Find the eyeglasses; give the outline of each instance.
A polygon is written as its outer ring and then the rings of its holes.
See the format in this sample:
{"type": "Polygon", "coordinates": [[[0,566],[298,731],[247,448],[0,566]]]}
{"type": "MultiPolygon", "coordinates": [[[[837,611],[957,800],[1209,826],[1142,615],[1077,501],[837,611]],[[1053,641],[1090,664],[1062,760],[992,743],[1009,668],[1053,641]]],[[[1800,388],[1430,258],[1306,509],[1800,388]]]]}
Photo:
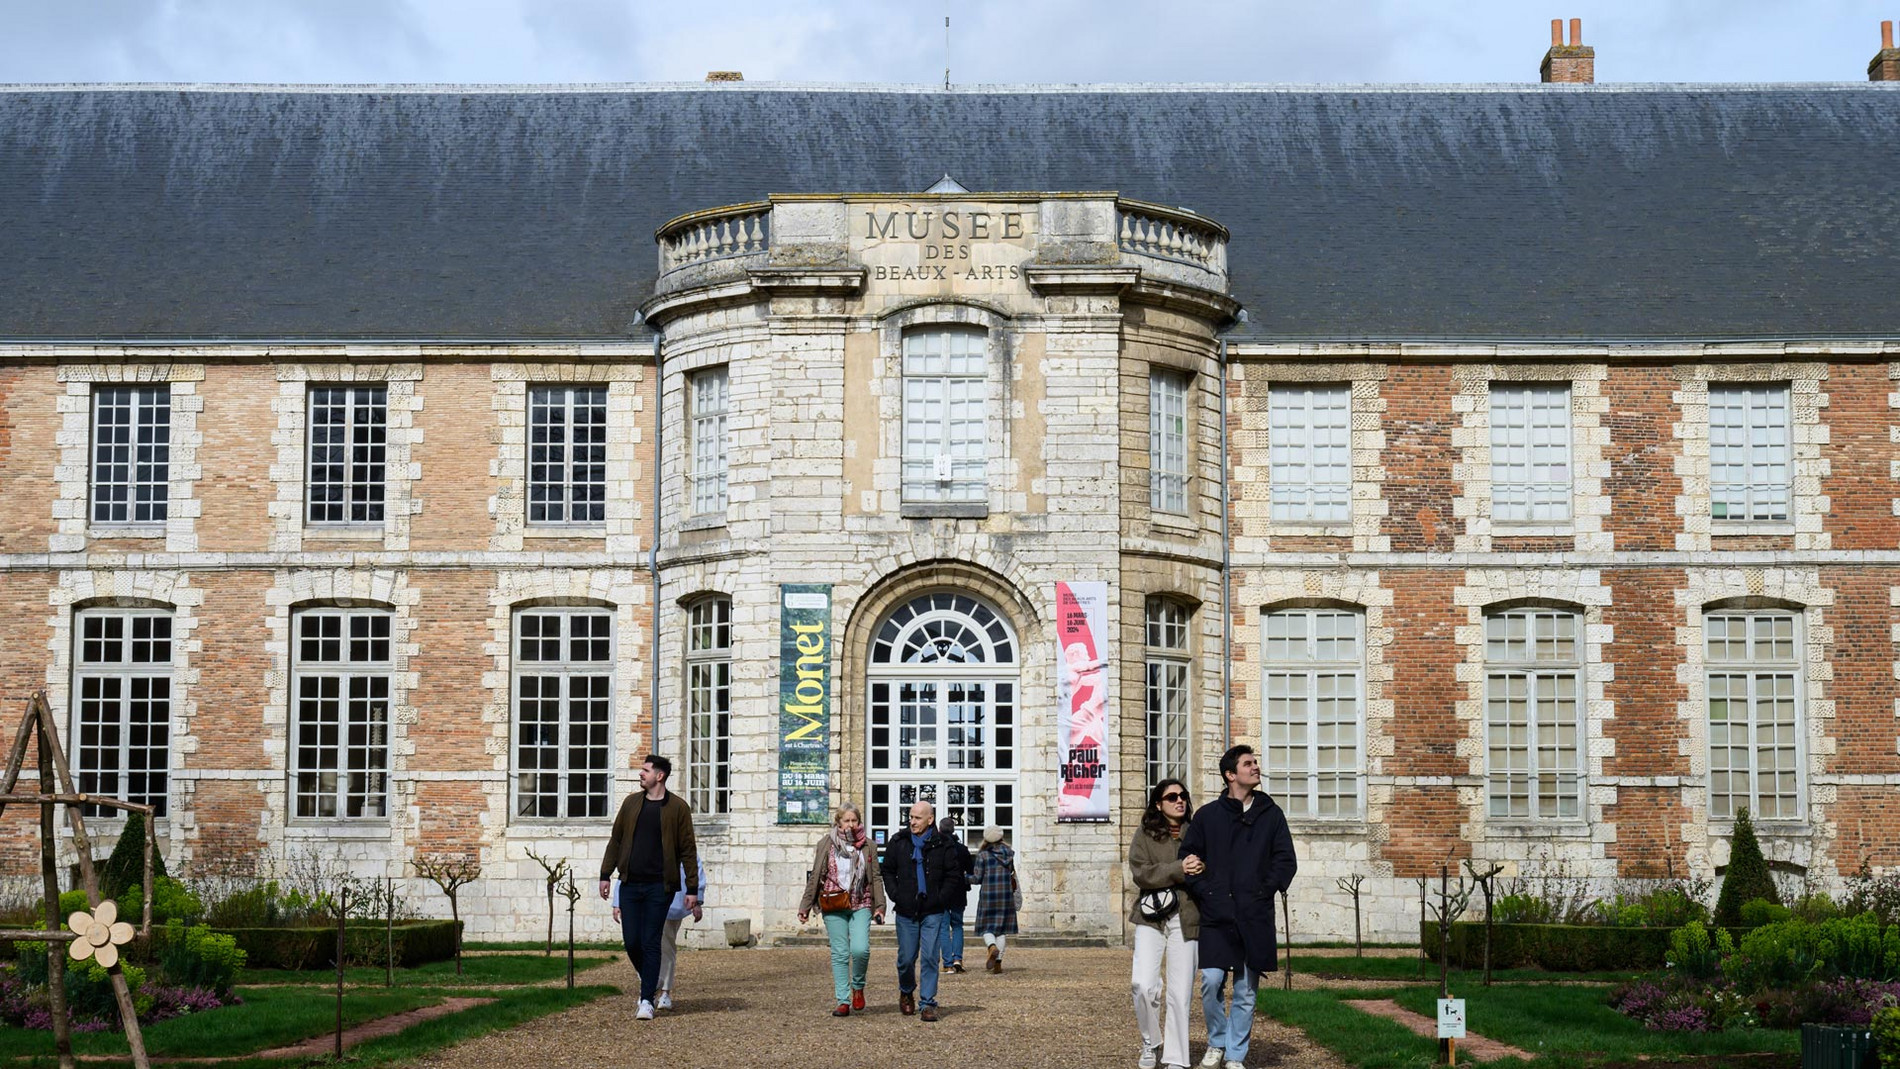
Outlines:
{"type": "Polygon", "coordinates": [[[1166,802],[1183,802],[1187,801],[1187,796],[1179,792],[1171,792],[1161,796],[1161,801],[1166,802]]]}

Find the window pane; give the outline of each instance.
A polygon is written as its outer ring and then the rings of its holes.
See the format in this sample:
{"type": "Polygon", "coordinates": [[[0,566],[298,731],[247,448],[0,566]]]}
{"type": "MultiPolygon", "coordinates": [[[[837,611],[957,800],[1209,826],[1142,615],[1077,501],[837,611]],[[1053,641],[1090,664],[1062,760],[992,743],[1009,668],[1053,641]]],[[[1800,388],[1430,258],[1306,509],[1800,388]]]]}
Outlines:
{"type": "Polygon", "coordinates": [[[536,609],[516,613],[515,718],[515,814],[522,818],[578,819],[606,815],[611,793],[612,657],[612,614],[602,610],[536,609]]]}
{"type": "Polygon", "coordinates": [[[167,520],[169,491],[170,386],[100,386],[93,395],[92,505],[91,516],[93,523],[157,523],[167,520]]]}
{"type": "Polygon", "coordinates": [[[607,389],[600,386],[576,387],[537,387],[529,391],[528,434],[528,521],[539,524],[597,524],[605,521],[607,389]]]}
{"type": "Polygon", "coordinates": [[[1798,759],[1801,707],[1798,690],[1795,618],[1791,613],[1712,614],[1704,618],[1706,658],[1713,668],[1706,677],[1711,816],[1729,820],[1744,806],[1760,820],[1798,820],[1802,818],[1798,759]]]}
{"type": "Polygon", "coordinates": [[[1150,508],[1156,511],[1180,514],[1187,513],[1186,487],[1187,479],[1187,423],[1186,414],[1189,380],[1185,374],[1155,368],[1150,376],[1150,508]]]}
{"type": "MultiPolygon", "coordinates": [[[[170,713],[172,702],[172,617],[156,610],[88,610],[76,620],[72,760],[80,791],[154,806],[159,817],[168,811],[170,713]]],[[[122,812],[89,805],[84,810],[86,816],[116,818],[122,812]]]]}
{"type": "Polygon", "coordinates": [[[1266,788],[1293,817],[1357,819],[1360,806],[1363,665],[1360,638],[1360,614],[1325,608],[1268,613],[1262,618],[1264,641],[1262,756],[1266,788]]]}
{"type": "Polygon", "coordinates": [[[986,423],[987,401],[986,332],[967,328],[933,328],[908,332],[904,337],[903,424],[903,496],[906,501],[985,501],[987,494],[986,463],[988,448],[986,423]]]}
{"type": "Polygon", "coordinates": [[[1569,389],[1566,385],[1493,386],[1490,394],[1492,517],[1501,522],[1557,523],[1569,521],[1571,487],[1569,389]]]}
{"type": "Polygon", "coordinates": [[[1351,519],[1351,487],[1350,392],[1347,386],[1301,387],[1273,387],[1269,392],[1269,472],[1272,520],[1283,522],[1345,522],[1351,519]]]}
{"type": "Polygon", "coordinates": [[[686,676],[688,801],[698,813],[726,814],[730,809],[731,612],[731,601],[721,596],[699,600],[689,607],[686,676]]]}
{"type": "Polygon", "coordinates": [[[724,512],[727,506],[728,472],[727,418],[729,398],[729,370],[724,366],[701,371],[692,376],[691,417],[690,439],[692,452],[691,473],[693,512],[698,515],[724,512]]]}
{"type": "Polygon", "coordinates": [[[372,524],[384,521],[387,418],[387,390],[383,385],[314,387],[309,392],[306,520],[312,524],[372,524]]]}
{"type": "Polygon", "coordinates": [[[293,814],[302,818],[382,819],[388,816],[388,779],[393,677],[392,616],[387,610],[363,609],[341,610],[317,609],[301,611],[294,617],[292,762],[293,814]]]}
{"type": "Polygon", "coordinates": [[[1748,385],[1744,386],[1712,386],[1709,391],[1711,516],[1715,519],[1754,521],[1778,521],[1788,519],[1791,495],[1791,464],[1789,394],[1787,386],[1748,385]]]}

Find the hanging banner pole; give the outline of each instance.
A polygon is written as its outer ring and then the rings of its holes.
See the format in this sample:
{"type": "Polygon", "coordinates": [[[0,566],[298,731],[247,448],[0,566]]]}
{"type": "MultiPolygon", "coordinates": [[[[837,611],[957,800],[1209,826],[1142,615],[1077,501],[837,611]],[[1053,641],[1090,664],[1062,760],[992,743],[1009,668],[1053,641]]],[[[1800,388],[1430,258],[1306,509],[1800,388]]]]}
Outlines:
{"type": "Polygon", "coordinates": [[[778,824],[824,824],[828,822],[829,730],[832,714],[832,651],[830,584],[781,584],[778,810],[778,824]]]}
{"type": "Polygon", "coordinates": [[[1102,582],[1056,583],[1057,685],[1057,728],[1061,786],[1058,798],[1058,821],[1105,821],[1109,819],[1107,748],[1108,661],[1107,584],[1102,582]]]}

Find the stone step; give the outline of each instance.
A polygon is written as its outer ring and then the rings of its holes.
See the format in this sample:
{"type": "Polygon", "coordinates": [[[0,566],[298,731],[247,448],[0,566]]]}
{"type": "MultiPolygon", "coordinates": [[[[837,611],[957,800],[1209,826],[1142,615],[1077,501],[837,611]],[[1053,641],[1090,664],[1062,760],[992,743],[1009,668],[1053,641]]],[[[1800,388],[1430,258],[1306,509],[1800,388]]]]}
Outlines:
{"type": "MultiPolygon", "coordinates": [[[[1106,937],[1079,931],[1055,930],[1028,930],[1007,937],[1007,947],[1012,950],[1023,948],[1104,948],[1111,945],[1106,937]]],[[[763,938],[760,944],[780,947],[824,947],[830,945],[822,927],[815,921],[804,930],[763,938]]],[[[879,948],[895,948],[897,940],[894,925],[888,923],[871,928],[870,945],[879,948]]],[[[971,967],[979,967],[983,959],[984,947],[981,937],[974,932],[966,930],[965,943],[966,963],[975,963],[971,967]]]]}

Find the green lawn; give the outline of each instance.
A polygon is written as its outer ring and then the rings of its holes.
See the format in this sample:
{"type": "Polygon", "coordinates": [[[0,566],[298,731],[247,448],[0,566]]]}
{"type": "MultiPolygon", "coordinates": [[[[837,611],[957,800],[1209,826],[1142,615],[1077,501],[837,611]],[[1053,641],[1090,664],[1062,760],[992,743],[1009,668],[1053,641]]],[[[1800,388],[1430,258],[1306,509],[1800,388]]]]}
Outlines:
{"type": "MultiPolygon", "coordinates": [[[[565,978],[567,962],[565,953],[554,957],[511,955],[478,955],[464,953],[462,974],[457,977],[454,960],[396,969],[395,981],[398,986],[459,984],[476,985],[502,985],[531,984],[565,978]]],[[[247,970],[240,973],[239,985],[334,984],[334,972],[326,970],[247,970]]],[[[353,985],[378,986],[385,984],[386,971],[378,966],[345,969],[345,983],[353,985]]],[[[575,956],[576,975],[605,964],[615,959],[597,955],[575,956]]]]}
{"type": "MultiPolygon", "coordinates": [[[[463,951],[528,951],[543,953],[546,945],[539,940],[525,942],[521,941],[463,941],[463,951]]],[[[576,941],[575,948],[577,953],[584,951],[596,952],[605,951],[624,952],[624,944],[618,940],[604,941],[576,941]]],[[[557,940],[553,956],[564,958],[566,950],[565,940],[557,940]]]]}
{"type": "MultiPolygon", "coordinates": [[[[224,1056],[239,1055],[291,1044],[334,1030],[334,999],[313,996],[310,992],[261,988],[240,991],[244,1004],[170,1019],[144,1027],[143,1034],[148,1052],[154,1056],[224,1056]]],[[[344,994],[345,1026],[440,1002],[443,996],[438,992],[400,988],[387,991],[354,991],[344,994]]],[[[53,1054],[53,1039],[50,1031],[0,1028],[0,1058],[53,1054]]],[[[81,1054],[126,1053],[127,1045],[122,1031],[74,1034],[74,1052],[81,1054]]]]}
{"type": "MultiPolygon", "coordinates": [[[[1679,1058],[1719,1058],[1761,1053],[1789,1056],[1799,1049],[1799,1033],[1791,1030],[1755,1030],[1702,1034],[1652,1032],[1609,1009],[1604,988],[1553,986],[1549,984],[1500,984],[1488,989],[1473,984],[1453,992],[1466,1000],[1468,1026],[1473,1033],[1530,1051],[1539,1069],[1577,1069],[1606,1062],[1626,1063],[1679,1058]]],[[[1429,1017],[1435,1017],[1436,985],[1372,993],[1331,990],[1285,992],[1268,983],[1258,998],[1261,1013],[1304,1031],[1309,1037],[1359,1069],[1409,1069],[1431,1065],[1436,1057],[1436,1040],[1415,1035],[1397,1023],[1363,1013],[1342,1003],[1345,998],[1386,997],[1429,1017]]],[[[1486,1064],[1501,1067],[1526,1064],[1511,1058],[1486,1064]]]]}
{"type": "MultiPolygon", "coordinates": [[[[1439,977],[1439,965],[1431,962],[1421,963],[1417,958],[1304,956],[1296,953],[1293,958],[1294,971],[1333,977],[1411,981],[1436,985],[1439,977]]],[[[1497,969],[1493,971],[1494,982],[1524,983],[1574,981],[1624,982],[1641,974],[1634,971],[1583,973],[1560,973],[1528,969],[1497,969]]],[[[1452,968],[1449,982],[1455,992],[1478,986],[1482,980],[1482,969],[1462,970],[1452,968]]]]}

